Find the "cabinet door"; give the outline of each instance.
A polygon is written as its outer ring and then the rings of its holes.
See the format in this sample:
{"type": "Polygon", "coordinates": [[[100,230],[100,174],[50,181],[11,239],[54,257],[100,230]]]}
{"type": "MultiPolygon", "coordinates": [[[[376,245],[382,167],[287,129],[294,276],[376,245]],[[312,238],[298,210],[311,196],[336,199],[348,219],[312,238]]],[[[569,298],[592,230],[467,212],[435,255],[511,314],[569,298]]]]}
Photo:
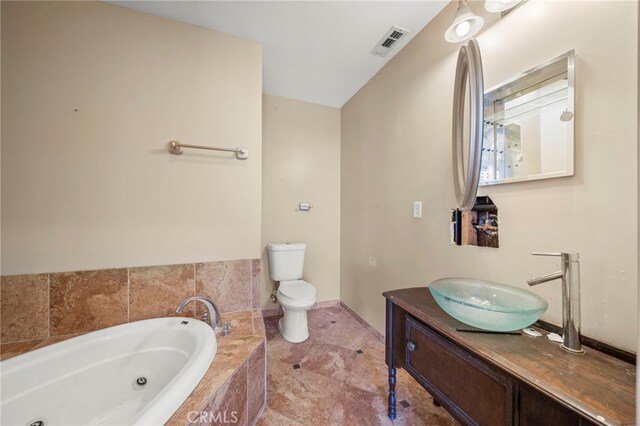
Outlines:
{"type": "MultiPolygon", "coordinates": [[[[580,425],[580,416],[547,397],[532,389],[525,386],[521,385],[520,390],[520,426],[546,426],[550,425],[559,426],[576,426],[580,425]]],[[[583,423],[586,425],[590,423],[583,423]]]]}
{"type": "Polygon", "coordinates": [[[416,379],[455,417],[464,424],[493,426],[512,425],[514,420],[514,385],[510,379],[494,370],[476,358],[427,327],[419,323],[411,317],[407,317],[406,328],[407,338],[406,369],[416,379]]]}

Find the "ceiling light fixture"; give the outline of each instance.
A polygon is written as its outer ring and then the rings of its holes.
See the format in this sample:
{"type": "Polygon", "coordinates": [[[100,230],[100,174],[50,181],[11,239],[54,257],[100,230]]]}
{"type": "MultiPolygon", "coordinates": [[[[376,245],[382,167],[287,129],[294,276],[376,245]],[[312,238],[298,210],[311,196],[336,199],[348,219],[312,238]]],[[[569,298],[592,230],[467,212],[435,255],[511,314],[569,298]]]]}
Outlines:
{"type": "Polygon", "coordinates": [[[486,0],[485,5],[485,9],[490,12],[494,13],[505,12],[510,9],[516,6],[524,0],[486,0]]]}
{"type": "Polygon", "coordinates": [[[445,40],[451,43],[456,43],[465,41],[471,38],[480,31],[484,23],[484,19],[481,17],[475,14],[466,0],[459,0],[457,9],[454,20],[450,27],[445,31],[445,40]]]}

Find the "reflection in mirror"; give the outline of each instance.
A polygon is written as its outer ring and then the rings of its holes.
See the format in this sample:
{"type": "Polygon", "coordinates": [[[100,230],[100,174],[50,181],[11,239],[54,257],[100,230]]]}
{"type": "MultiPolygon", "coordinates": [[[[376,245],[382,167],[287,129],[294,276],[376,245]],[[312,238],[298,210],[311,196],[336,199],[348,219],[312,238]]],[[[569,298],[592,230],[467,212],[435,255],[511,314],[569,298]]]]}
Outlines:
{"type": "Polygon", "coordinates": [[[480,185],[485,185],[573,175],[573,101],[574,81],[573,50],[564,55],[508,81],[485,93],[485,122],[480,185]]]}
{"type": "Polygon", "coordinates": [[[498,248],[498,211],[496,206],[488,196],[478,196],[474,206],[470,211],[453,210],[451,221],[452,244],[459,245],[470,245],[474,246],[498,248]]]}

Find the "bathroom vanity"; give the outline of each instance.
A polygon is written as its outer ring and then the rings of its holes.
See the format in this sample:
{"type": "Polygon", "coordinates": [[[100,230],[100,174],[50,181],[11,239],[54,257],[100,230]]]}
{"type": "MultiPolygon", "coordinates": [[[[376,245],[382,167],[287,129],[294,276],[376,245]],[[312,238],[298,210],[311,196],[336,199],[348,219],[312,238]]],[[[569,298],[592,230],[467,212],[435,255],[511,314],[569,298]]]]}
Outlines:
{"type": "Polygon", "coordinates": [[[390,291],[383,294],[386,298],[386,362],[389,368],[389,415],[395,418],[395,368],[403,368],[433,396],[434,402],[442,405],[461,423],[467,425],[635,425],[635,366],[587,347],[584,355],[575,355],[562,350],[559,345],[548,340],[544,331],[542,337],[531,337],[525,334],[516,335],[458,332],[456,328],[471,328],[446,314],[437,304],[426,287],[390,291]]]}

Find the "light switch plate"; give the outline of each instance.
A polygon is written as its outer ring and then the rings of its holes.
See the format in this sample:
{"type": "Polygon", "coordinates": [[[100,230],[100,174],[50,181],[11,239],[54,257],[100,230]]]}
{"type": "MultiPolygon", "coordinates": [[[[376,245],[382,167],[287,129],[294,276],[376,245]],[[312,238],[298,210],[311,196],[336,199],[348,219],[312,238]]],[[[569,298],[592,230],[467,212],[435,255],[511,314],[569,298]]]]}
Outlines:
{"type": "Polygon", "coordinates": [[[422,202],[417,201],[413,203],[413,217],[416,218],[421,218],[422,216],[422,202]]]}

